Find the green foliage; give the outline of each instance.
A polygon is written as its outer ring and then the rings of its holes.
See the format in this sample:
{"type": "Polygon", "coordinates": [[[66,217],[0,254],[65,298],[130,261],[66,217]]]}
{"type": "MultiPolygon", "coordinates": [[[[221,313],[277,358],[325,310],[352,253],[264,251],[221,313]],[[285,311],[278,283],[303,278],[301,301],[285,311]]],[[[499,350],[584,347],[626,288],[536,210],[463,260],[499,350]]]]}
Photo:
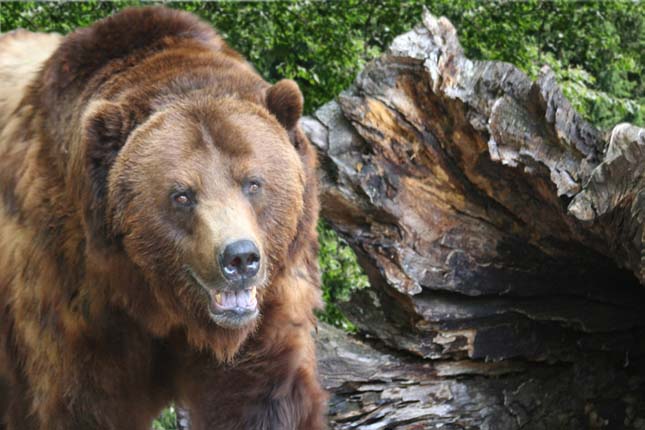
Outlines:
{"type": "MultiPolygon", "coordinates": [[[[534,77],[543,64],[551,64],[574,104],[589,119],[603,128],[624,120],[643,125],[645,106],[645,87],[641,79],[645,49],[645,2],[567,1],[482,2],[477,0],[402,1],[398,0],[353,0],[325,2],[304,0],[293,2],[172,2],[167,6],[191,11],[212,22],[235,49],[245,54],[268,80],[273,81],[286,77],[298,80],[306,99],[306,111],[310,112],[351,84],[356,74],[365,63],[383,51],[395,36],[411,28],[419,22],[423,6],[437,15],[446,15],[457,27],[463,46],[471,58],[499,60],[513,63],[534,77]]],[[[0,30],[5,31],[19,27],[35,30],[67,32],[113,13],[126,6],[142,4],[137,1],[112,2],[0,3],[0,30]]]]}
{"type": "Polygon", "coordinates": [[[65,34],[78,28],[87,26],[99,19],[110,15],[129,5],[137,5],[139,2],[126,2],[122,1],[108,2],[93,2],[6,2],[0,4],[0,31],[5,32],[15,28],[23,28],[33,31],[57,32],[65,34]]]}
{"type": "Polygon", "coordinates": [[[369,284],[368,279],[358,264],[354,252],[345,241],[341,238],[324,222],[320,222],[318,228],[320,248],[319,261],[322,274],[323,296],[326,306],[324,312],[319,313],[319,319],[351,332],[355,331],[355,327],[342,313],[337,304],[341,302],[348,301],[352,292],[358,289],[366,288],[369,284]]]}
{"type": "Polygon", "coordinates": [[[177,424],[175,408],[172,405],[163,411],[160,415],[153,423],[152,430],[177,430],[177,424]]]}
{"type": "Polygon", "coordinates": [[[641,125],[645,124],[645,97],[636,100],[620,97],[598,89],[597,79],[582,67],[575,67],[563,68],[559,62],[549,55],[544,61],[554,70],[564,94],[574,107],[579,112],[598,127],[610,128],[620,122],[629,122],[641,125]]]}

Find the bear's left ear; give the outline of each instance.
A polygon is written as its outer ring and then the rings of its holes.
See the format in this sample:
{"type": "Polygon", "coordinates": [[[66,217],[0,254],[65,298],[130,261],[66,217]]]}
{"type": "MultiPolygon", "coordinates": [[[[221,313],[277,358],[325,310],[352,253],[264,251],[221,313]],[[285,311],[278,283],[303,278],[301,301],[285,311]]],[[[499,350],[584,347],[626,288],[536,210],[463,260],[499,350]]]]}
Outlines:
{"type": "Polygon", "coordinates": [[[84,212],[88,238],[95,243],[102,243],[106,246],[110,241],[111,233],[108,227],[106,208],[108,178],[110,170],[130,133],[136,125],[136,116],[127,112],[120,104],[108,101],[99,101],[93,105],[84,118],[84,130],[83,155],[86,172],[87,184],[83,201],[87,202],[84,212]]]}
{"type": "Polygon", "coordinates": [[[266,104],[269,111],[274,115],[287,131],[291,131],[296,125],[302,114],[303,108],[303,96],[296,82],[289,79],[282,79],[267,90],[266,97],[266,104]]]}

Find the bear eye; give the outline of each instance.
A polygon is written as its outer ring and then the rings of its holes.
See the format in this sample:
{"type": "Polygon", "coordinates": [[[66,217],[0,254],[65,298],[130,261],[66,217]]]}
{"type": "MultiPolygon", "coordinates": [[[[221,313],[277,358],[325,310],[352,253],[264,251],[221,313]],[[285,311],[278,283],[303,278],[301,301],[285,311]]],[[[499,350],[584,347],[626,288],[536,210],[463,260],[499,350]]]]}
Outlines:
{"type": "Polygon", "coordinates": [[[171,198],[173,202],[176,206],[187,208],[193,206],[195,202],[190,192],[186,191],[179,191],[172,194],[171,198]]]}
{"type": "Polygon", "coordinates": [[[261,181],[258,179],[250,179],[246,181],[245,182],[243,189],[244,187],[244,192],[249,195],[253,195],[258,193],[260,191],[261,187],[261,181]]]}

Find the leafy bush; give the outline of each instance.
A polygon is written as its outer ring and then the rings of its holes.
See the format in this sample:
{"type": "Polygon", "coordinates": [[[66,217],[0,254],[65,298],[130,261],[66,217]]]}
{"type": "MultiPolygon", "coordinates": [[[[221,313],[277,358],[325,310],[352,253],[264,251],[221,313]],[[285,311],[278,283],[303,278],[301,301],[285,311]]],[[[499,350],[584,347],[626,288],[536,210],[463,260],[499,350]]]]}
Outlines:
{"type": "Polygon", "coordinates": [[[334,232],[325,222],[321,222],[318,227],[320,247],[319,261],[322,274],[323,295],[326,305],[325,311],[319,314],[319,319],[353,333],[357,328],[341,313],[337,303],[349,300],[352,291],[370,286],[368,280],[358,264],[354,253],[347,243],[334,232]]]}
{"type": "MultiPolygon", "coordinates": [[[[478,0],[396,1],[347,0],[342,2],[322,2],[306,0],[294,2],[173,2],[167,6],[191,11],[213,23],[233,47],[247,56],[268,80],[273,81],[286,76],[299,82],[306,99],[306,111],[311,112],[348,86],[365,63],[383,51],[395,36],[418,24],[424,6],[437,15],[446,15],[457,27],[462,44],[471,58],[507,61],[516,65],[533,77],[545,62],[552,66],[577,107],[593,122],[604,128],[620,121],[630,121],[642,125],[645,102],[645,88],[642,78],[645,48],[645,2],[569,1],[482,2],[478,0]]],[[[113,13],[128,5],[137,5],[141,2],[118,1],[77,3],[0,3],[0,30],[5,31],[19,27],[35,30],[67,32],[113,13]]]]}
{"type": "Polygon", "coordinates": [[[177,430],[177,421],[176,412],[174,406],[166,408],[154,422],[151,430],[177,430]]]}

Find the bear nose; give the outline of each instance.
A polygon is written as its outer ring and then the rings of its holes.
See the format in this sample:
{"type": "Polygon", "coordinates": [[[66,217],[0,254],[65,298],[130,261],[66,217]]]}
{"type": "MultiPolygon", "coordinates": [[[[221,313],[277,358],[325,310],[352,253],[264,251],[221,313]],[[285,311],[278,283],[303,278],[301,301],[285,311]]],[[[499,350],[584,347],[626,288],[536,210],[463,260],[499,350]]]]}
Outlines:
{"type": "Polygon", "coordinates": [[[260,264],[260,254],[256,245],[251,240],[239,240],[226,246],[220,258],[220,263],[224,276],[230,280],[237,280],[246,278],[250,278],[257,274],[260,264]]]}

